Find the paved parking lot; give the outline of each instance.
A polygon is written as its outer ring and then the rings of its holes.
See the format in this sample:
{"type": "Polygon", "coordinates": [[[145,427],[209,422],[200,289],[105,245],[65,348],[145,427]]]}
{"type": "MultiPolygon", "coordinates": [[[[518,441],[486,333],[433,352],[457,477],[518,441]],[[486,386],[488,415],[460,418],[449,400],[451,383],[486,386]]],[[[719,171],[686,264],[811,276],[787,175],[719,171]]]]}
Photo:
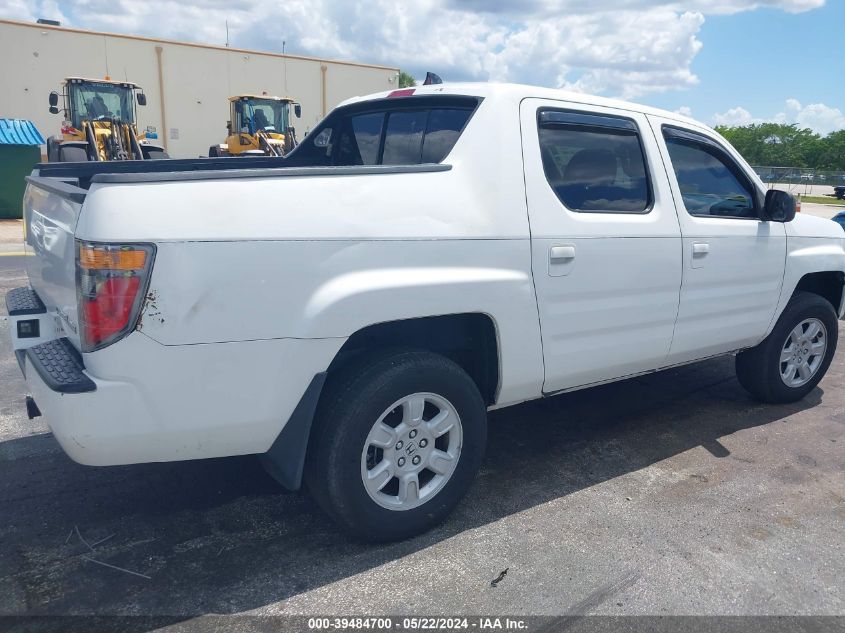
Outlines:
{"type": "MultiPolygon", "coordinates": [[[[43,419],[28,421],[23,410],[24,386],[9,346],[7,322],[0,323],[0,614],[153,614],[188,619],[206,613],[309,614],[845,614],[845,389],[845,351],[839,354],[826,378],[804,403],[767,407],[751,401],[734,379],[732,359],[720,359],[492,413],[490,443],[484,468],[468,497],[446,524],[423,536],[401,543],[377,546],[355,544],[338,531],[305,495],[282,492],[250,457],[92,469],[72,463],[58,448],[43,419]],[[509,573],[495,589],[489,582],[507,567],[509,573]]],[[[22,257],[0,256],[0,294],[23,282],[22,257]]]]}

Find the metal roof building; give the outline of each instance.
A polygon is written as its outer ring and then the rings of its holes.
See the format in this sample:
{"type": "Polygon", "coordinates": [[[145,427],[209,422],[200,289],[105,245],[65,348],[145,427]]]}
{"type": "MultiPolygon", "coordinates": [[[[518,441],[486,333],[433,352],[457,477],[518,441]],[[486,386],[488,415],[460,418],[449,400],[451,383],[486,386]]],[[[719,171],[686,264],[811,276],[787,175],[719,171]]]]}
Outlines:
{"type": "Polygon", "coordinates": [[[397,85],[398,69],[377,65],[159,39],[0,19],[0,58],[8,61],[0,65],[0,117],[32,120],[45,136],[59,135],[63,116],[48,113],[48,94],[58,90],[66,77],[112,78],[136,83],[147,95],[147,106],[138,108],[138,126],[155,128],[159,141],[172,157],[194,157],[207,154],[210,145],[224,141],[229,110],[229,96],[240,94],[290,95],[302,105],[302,118],[293,120],[299,139],[322,118],[328,110],[349,97],[387,90],[397,85]]]}

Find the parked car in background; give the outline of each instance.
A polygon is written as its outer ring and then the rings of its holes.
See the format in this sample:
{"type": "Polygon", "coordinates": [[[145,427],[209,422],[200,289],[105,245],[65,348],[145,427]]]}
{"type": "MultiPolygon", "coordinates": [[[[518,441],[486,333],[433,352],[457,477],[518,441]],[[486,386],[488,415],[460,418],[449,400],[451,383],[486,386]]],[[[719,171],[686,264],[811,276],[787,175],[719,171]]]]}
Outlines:
{"type": "Polygon", "coordinates": [[[837,199],[841,199],[845,198],[845,185],[841,185],[843,186],[835,186],[834,189],[834,194],[837,199]]]}
{"type": "Polygon", "coordinates": [[[505,84],[439,84],[351,99],[334,110],[286,157],[40,164],[30,178],[24,203],[28,284],[7,294],[14,348],[27,383],[29,415],[44,413],[56,439],[73,459],[83,464],[108,465],[259,454],[269,473],[289,489],[305,485],[330,516],[360,539],[389,540],[416,534],[442,521],[467,491],[484,458],[489,410],[731,353],[739,381],[754,398],[771,403],[795,402],[809,393],[824,376],[836,350],[845,275],[844,234],[826,219],[795,215],[795,201],[786,191],[768,190],[742,157],[713,129],[670,112],[587,95],[505,84]]]}

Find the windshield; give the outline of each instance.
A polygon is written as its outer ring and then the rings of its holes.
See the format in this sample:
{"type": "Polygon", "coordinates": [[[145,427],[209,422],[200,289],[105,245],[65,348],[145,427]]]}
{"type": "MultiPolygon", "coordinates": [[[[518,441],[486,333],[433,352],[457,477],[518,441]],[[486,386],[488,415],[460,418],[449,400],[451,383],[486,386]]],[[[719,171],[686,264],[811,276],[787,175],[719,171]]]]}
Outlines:
{"type": "Polygon", "coordinates": [[[131,88],[104,82],[86,82],[84,83],[72,83],[68,85],[71,108],[71,120],[74,127],[80,128],[83,120],[96,120],[103,117],[110,118],[129,123],[134,123],[134,111],[133,92],[131,88]]]}
{"type": "Polygon", "coordinates": [[[270,99],[257,99],[240,100],[235,103],[239,131],[246,132],[251,134],[260,129],[283,133],[289,125],[288,115],[289,111],[289,102],[270,99]]]}

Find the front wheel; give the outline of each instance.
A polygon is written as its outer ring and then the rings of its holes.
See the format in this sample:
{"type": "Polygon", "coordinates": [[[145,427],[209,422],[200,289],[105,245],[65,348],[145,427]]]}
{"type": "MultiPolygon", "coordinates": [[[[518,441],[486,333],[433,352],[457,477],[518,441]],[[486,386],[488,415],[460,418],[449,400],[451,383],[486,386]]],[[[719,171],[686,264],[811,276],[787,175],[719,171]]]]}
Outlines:
{"type": "Polygon", "coordinates": [[[481,463],[486,442],[486,406],[473,380],[454,362],[442,356],[422,351],[401,351],[369,357],[330,378],[318,409],[305,475],[308,488],[322,508],[353,535],[363,540],[384,541],[406,538],[422,532],[442,521],[466,492],[481,463]]]}
{"type": "Polygon", "coordinates": [[[824,376],[832,360],[838,341],[838,326],[837,315],[829,301],[816,294],[800,291],[795,294],[787,305],[770,335],[756,347],[739,353],[736,358],[736,370],[739,381],[743,387],[759,400],[772,403],[785,403],[798,401],[808,394],[824,376]]]}

